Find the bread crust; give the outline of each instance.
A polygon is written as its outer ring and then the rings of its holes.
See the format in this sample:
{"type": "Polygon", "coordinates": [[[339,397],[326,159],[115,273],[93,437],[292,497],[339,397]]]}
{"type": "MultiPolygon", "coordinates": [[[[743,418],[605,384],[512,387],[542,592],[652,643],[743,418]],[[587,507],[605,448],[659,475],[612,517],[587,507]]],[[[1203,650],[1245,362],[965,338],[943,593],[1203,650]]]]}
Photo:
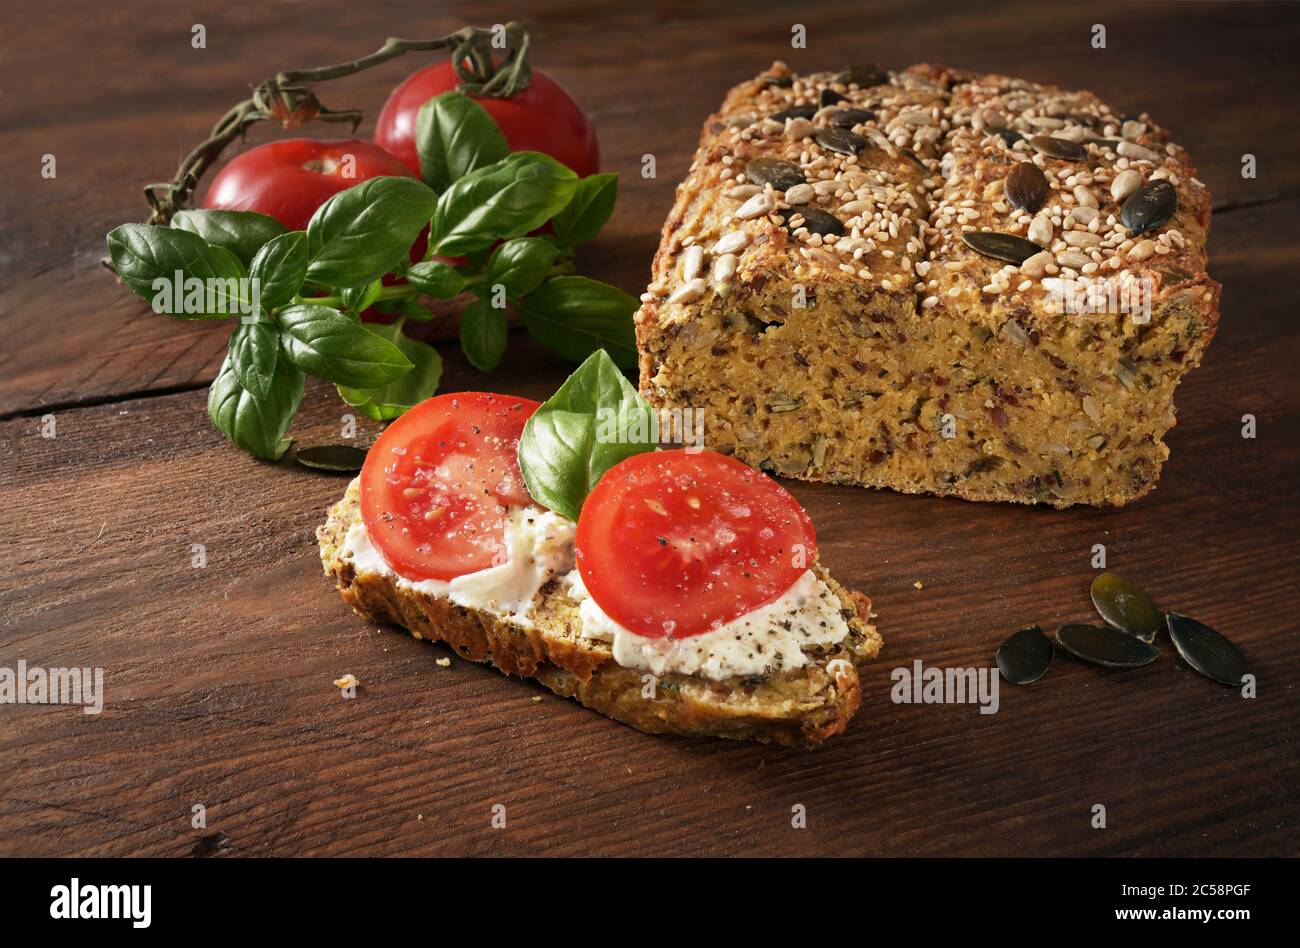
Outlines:
{"type": "Polygon", "coordinates": [[[833,580],[819,564],[812,568],[840,600],[850,632],[844,643],[820,653],[803,669],[773,673],[760,678],[714,680],[678,674],[653,675],[616,664],[606,643],[581,638],[577,604],[555,581],[543,588],[535,605],[530,628],[400,585],[391,574],[359,573],[343,549],[348,529],[361,521],[356,480],[316,532],[325,574],[333,578],[345,602],[364,618],[403,626],[416,638],[445,642],[464,659],[490,663],[505,674],[535,678],[552,691],[647,733],[747,739],[809,749],[843,731],[861,703],[859,667],[877,656],[883,642],[871,622],[870,599],[858,592],[850,592],[833,580]]]}
{"type": "Polygon", "coordinates": [[[1199,364],[1218,326],[1220,286],[1205,271],[1211,197],[1187,154],[1148,115],[1123,116],[1090,93],[923,63],[898,73],[865,69],[797,75],[779,62],[758,77],[738,84],[704,125],[699,148],[667,220],[636,322],[641,392],[655,408],[696,411],[705,418],[704,445],[783,476],[991,501],[1119,506],[1151,491],[1169,454],[1163,438],[1175,422],[1174,390],[1185,373],[1199,364]],[[1172,218],[1137,235],[1122,227],[1123,175],[1150,186],[1161,178],[1177,197],[1172,218]],[[1041,170],[1047,189],[1033,211],[1007,198],[1006,180],[1022,162],[1041,170]],[[1040,251],[1019,264],[981,253],[966,242],[978,230],[1009,237],[1040,251]],[[1144,320],[1127,318],[1130,295],[1139,287],[1148,312],[1144,320]],[[750,167],[783,163],[786,181],[750,167]],[[1126,301],[1092,312],[1087,305],[1113,296],[1126,301]],[[822,218],[814,227],[800,227],[809,210],[822,218]],[[1086,143],[1081,158],[1066,145],[1086,143]]]}

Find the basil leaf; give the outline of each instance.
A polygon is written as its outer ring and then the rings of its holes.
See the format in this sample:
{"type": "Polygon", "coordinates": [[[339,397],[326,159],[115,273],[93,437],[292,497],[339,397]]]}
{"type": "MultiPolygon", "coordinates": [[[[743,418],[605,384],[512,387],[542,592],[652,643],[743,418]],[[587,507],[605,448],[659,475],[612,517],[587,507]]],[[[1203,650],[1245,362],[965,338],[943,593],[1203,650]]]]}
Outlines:
{"type": "Polygon", "coordinates": [[[397,381],[381,387],[361,389],[338,386],[339,394],[347,404],[374,420],[385,421],[398,417],[408,409],[434,394],[440,382],[442,362],[439,354],[431,345],[405,337],[398,324],[373,326],[372,332],[394,344],[414,366],[411,371],[397,381]]]}
{"type": "Polygon", "coordinates": [[[314,214],[307,228],[309,263],[307,274],[311,282],[332,287],[348,287],[369,284],[395,268],[406,260],[411,246],[429,220],[437,201],[433,192],[418,179],[381,175],[330,197],[314,214]]]}
{"type": "Polygon", "coordinates": [[[466,279],[450,265],[440,261],[422,261],[409,266],[404,273],[405,279],[423,293],[441,299],[451,299],[463,291],[466,285],[466,279]]]}
{"type": "Polygon", "coordinates": [[[513,304],[529,334],[571,361],[580,362],[594,351],[604,348],[621,368],[631,372],[636,369],[637,357],[632,316],[638,306],[636,299],[615,287],[580,276],[556,276],[534,291],[513,304]]]}
{"type": "Polygon", "coordinates": [[[504,354],[507,343],[507,333],[506,316],[504,310],[495,308],[482,299],[475,299],[463,311],[460,318],[459,336],[462,349],[468,360],[475,368],[485,372],[495,369],[504,354]]]}
{"type": "Polygon", "coordinates": [[[530,495],[539,503],[576,522],[585,499],[608,468],[633,455],[653,450],[657,442],[657,423],[653,411],[603,350],[596,350],[530,418],[523,429],[518,448],[519,465],[530,495]]]}
{"type": "Polygon", "coordinates": [[[306,234],[301,231],[294,231],[275,237],[262,246],[252,259],[249,276],[259,282],[260,302],[265,309],[270,310],[290,302],[300,291],[305,280],[308,262],[306,234]]]}
{"type": "Polygon", "coordinates": [[[275,237],[286,233],[287,229],[276,219],[256,212],[214,209],[182,209],[174,214],[171,221],[171,227],[199,235],[210,245],[223,247],[234,253],[245,266],[249,265],[258,250],[275,237]]]}
{"type": "Polygon", "coordinates": [[[376,280],[367,285],[346,288],[341,293],[342,300],[350,312],[359,315],[374,303],[383,287],[382,280],[376,280]]]}
{"type": "Polygon", "coordinates": [[[346,386],[363,388],[384,385],[395,381],[411,370],[412,364],[393,343],[369,331],[358,322],[337,310],[319,304],[303,303],[280,310],[275,317],[281,329],[282,350],[288,361],[306,373],[346,386]]]}
{"type": "Polygon", "coordinates": [[[255,398],[263,399],[269,396],[278,362],[280,343],[278,329],[269,318],[263,316],[255,321],[241,323],[232,334],[229,345],[229,355],[241,386],[255,398]]]}
{"type": "Polygon", "coordinates": [[[548,156],[534,152],[515,152],[496,164],[481,168],[454,182],[438,199],[431,224],[430,243],[436,254],[459,255],[489,247],[498,240],[518,237],[538,228],[570,202],[578,180],[571,170],[548,156]]]}
{"type": "Polygon", "coordinates": [[[611,215],[616,202],[618,177],[616,173],[603,173],[589,176],[580,180],[574,195],[569,204],[552,220],[556,238],[562,243],[571,245],[590,241],[595,237],[611,215]]]}
{"type": "Polygon", "coordinates": [[[228,353],[220,371],[209,390],[208,413],[214,426],[242,449],[262,458],[278,461],[292,441],[285,434],[301,400],[304,384],[304,374],[284,359],[278,359],[268,394],[264,397],[256,397],[242,386],[232,353],[228,353]]]}
{"type": "Polygon", "coordinates": [[[246,276],[243,265],[233,253],[223,248],[211,246],[203,238],[187,231],[142,224],[125,224],[114,229],[107,237],[108,250],[118,276],[135,292],[151,304],[155,311],[186,319],[222,318],[247,311],[246,288],[239,284],[246,276]]]}
{"type": "Polygon", "coordinates": [[[418,152],[422,180],[435,191],[441,193],[453,182],[476,169],[496,163],[508,155],[510,149],[505,137],[490,114],[478,103],[458,92],[450,91],[431,99],[422,106],[416,118],[414,141],[418,152]]]}
{"type": "Polygon", "coordinates": [[[508,298],[517,298],[533,291],[545,279],[559,252],[556,246],[540,238],[521,237],[506,242],[497,247],[489,261],[486,279],[487,286],[504,285],[508,298]]]}

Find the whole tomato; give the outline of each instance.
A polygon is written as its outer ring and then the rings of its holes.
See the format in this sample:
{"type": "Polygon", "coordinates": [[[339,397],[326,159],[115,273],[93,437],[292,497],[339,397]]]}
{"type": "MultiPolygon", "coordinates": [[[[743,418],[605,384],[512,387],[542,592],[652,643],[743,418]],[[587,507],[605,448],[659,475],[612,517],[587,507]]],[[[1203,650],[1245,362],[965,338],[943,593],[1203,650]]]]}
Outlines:
{"type": "MultiPolygon", "coordinates": [[[[594,129],[582,110],[563,88],[539,70],[533,69],[528,87],[511,98],[485,97],[476,99],[493,117],[503,132],[512,151],[537,151],[550,155],[584,178],[599,171],[599,149],[594,129]]],[[[442,93],[456,89],[460,81],[450,61],[446,60],[417,71],[394,90],[379,115],[374,142],[401,159],[417,175],[420,169],[414,134],[417,113],[426,102],[442,93]]]]}
{"type": "Polygon", "coordinates": [[[406,164],[372,142],[360,140],[326,141],[293,139],[264,144],[241,153],[230,160],[214,178],[203,203],[204,208],[256,211],[272,217],[291,230],[303,230],[318,207],[334,194],[377,176],[414,176],[406,164]]]}

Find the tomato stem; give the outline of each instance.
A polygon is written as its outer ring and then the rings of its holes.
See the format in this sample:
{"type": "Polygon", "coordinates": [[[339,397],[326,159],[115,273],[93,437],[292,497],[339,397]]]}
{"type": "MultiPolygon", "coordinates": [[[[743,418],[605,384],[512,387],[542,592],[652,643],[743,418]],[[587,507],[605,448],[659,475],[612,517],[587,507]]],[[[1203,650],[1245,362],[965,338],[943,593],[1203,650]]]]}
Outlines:
{"type": "Polygon", "coordinates": [[[249,128],[259,122],[278,117],[286,128],[314,121],[351,124],[354,133],[364,114],[358,109],[333,110],[321,105],[308,84],[351,76],[412,51],[451,49],[452,63],[461,82],[458,90],[471,96],[511,97],[527,87],[531,77],[527,59],[529,36],[522,24],[513,20],[501,29],[463,28],[449,35],[430,40],[387,39],[382,47],[369,55],[339,64],[311,69],[282,71],[256,86],[251,97],[236,104],[217,121],[206,139],[187,154],[170,181],[145,185],[144,192],[151,209],[147,224],[168,225],[175,213],[187,205],[203,175],[233,141],[243,138],[249,128]],[[493,66],[493,49],[505,51],[499,64],[493,66]]]}

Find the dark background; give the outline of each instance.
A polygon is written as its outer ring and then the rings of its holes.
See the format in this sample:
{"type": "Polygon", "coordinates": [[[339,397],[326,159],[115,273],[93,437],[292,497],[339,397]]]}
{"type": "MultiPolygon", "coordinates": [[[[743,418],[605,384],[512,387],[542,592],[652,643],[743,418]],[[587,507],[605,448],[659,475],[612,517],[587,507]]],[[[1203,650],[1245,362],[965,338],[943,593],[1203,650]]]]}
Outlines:
{"type": "MultiPolygon", "coordinates": [[[[500,854],[1259,855],[1297,852],[1297,559],[1298,238],[1297,5],[1253,3],[749,4],[63,3],[8,2],[0,47],[0,665],[103,665],[108,704],[98,717],[70,707],[0,706],[0,854],[500,854]],[[640,294],[676,184],[688,166],[701,122],[730,86],[782,58],[804,71],[875,59],[897,69],[924,59],[1090,89],[1124,112],[1148,111],[1186,146],[1215,197],[1209,271],[1224,284],[1222,325],[1204,363],[1178,390],[1179,421],[1159,489],[1127,509],[1057,511],[790,483],[817,523],[824,563],[874,598],[887,647],[864,679],[864,706],[846,734],[812,754],[714,740],[649,737],[485,667],[433,664],[447,651],[356,619],[321,576],[312,531],[347,482],[245,457],[210,428],[203,405],[229,329],[160,318],[98,266],[108,229],[145,213],[139,185],[166,178],[222,111],[275,70],[354,59],[393,35],[422,38],[515,17],[532,29],[535,63],[567,86],[597,124],[605,168],[622,173],[619,206],[602,236],[581,254],[582,271],[640,294]],[[1212,623],[1244,647],[1260,686],[1254,701],[1198,676],[1162,641],[1162,659],[1142,670],[1108,672],[1061,658],[1039,684],[1002,690],[1000,713],[983,717],[974,706],[892,704],[890,670],[904,665],[989,666],[998,643],[1020,626],[1087,619],[1092,544],[1105,543],[1111,568],[1143,584],[1161,604],[1212,623]],[[363,683],[356,700],[342,700],[331,681],[350,671],[363,683]],[[791,24],[807,25],[808,49],[789,48],[791,24]],[[190,568],[191,543],[207,546],[208,568],[190,568]],[[1240,177],[1242,154],[1258,156],[1258,179],[1240,177]],[[658,178],[640,178],[640,156],[656,154],[658,178]],[[508,829],[489,828],[493,804],[507,806],[508,829]],[[790,829],[792,805],[807,806],[808,829],[790,829]],[[207,50],[190,48],[192,24],[207,26],[207,50]],[[43,154],[57,155],[58,179],[40,178],[43,154]],[[1094,23],[1108,27],[1108,49],[1090,48],[1094,23]],[[1240,437],[1242,414],[1257,416],[1258,439],[1240,437]],[[43,414],[57,416],[58,438],[38,436],[43,414]],[[1107,806],[1108,828],[1089,827],[1094,804],[1107,806]],[[207,829],[190,828],[192,805],[207,807],[207,829]]],[[[449,348],[444,389],[493,387],[543,398],[567,375],[568,366],[517,335],[501,371],[485,379],[449,348]]],[[[327,88],[328,105],[366,107],[365,137],[390,87],[429,58],[417,53],[327,88]]],[[[310,388],[292,433],[305,445],[336,440],[342,403],[320,384],[310,388]]],[[[262,125],[250,143],[282,133],[262,125]]]]}

